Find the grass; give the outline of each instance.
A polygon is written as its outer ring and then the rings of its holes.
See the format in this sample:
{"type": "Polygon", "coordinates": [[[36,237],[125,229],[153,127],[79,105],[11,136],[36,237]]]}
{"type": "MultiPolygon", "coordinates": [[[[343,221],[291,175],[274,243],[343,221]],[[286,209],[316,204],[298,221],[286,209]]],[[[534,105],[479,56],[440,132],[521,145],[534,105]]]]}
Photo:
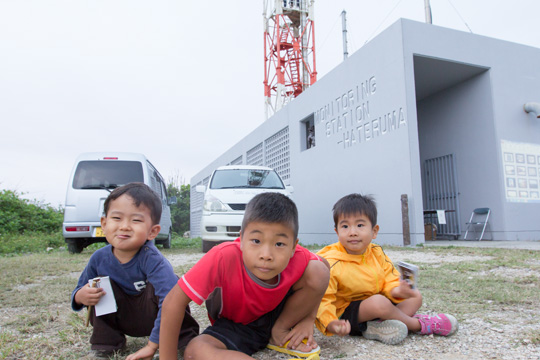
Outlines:
{"type": "MultiPolygon", "coordinates": [[[[57,250],[63,251],[66,246],[61,230],[60,232],[50,233],[27,232],[24,234],[0,234],[0,256],[12,256],[31,253],[42,253],[57,250]]],[[[171,248],[176,249],[191,250],[199,250],[201,247],[201,238],[187,239],[175,234],[172,239],[171,248]]],[[[95,243],[87,247],[85,251],[92,252],[106,245],[105,241],[99,243],[95,243]]]]}
{"type": "Polygon", "coordinates": [[[177,249],[187,251],[200,252],[202,247],[201,242],[201,238],[185,238],[178,236],[177,237],[173,237],[171,244],[171,249],[177,249]]]}
{"type": "Polygon", "coordinates": [[[422,291],[425,309],[435,311],[442,309],[450,313],[459,314],[474,314],[481,313],[487,310],[508,306],[521,307],[529,307],[537,303],[540,293],[540,277],[532,275],[523,277],[518,270],[532,270],[540,274],[540,263],[537,262],[538,252],[529,250],[521,250],[444,247],[432,247],[414,250],[443,256],[463,256],[476,257],[471,261],[436,264],[420,264],[419,287],[422,291]]]}
{"type": "MultiPolygon", "coordinates": [[[[88,353],[91,328],[84,325],[86,311],[72,312],[70,305],[70,295],[76,284],[80,273],[95,249],[105,244],[96,244],[79,254],[69,254],[63,246],[47,251],[41,247],[33,253],[19,252],[0,255],[0,304],[0,359],[79,359],[88,353]]],[[[492,322],[492,316],[510,308],[520,311],[535,311],[540,297],[540,270],[539,253],[534,251],[484,248],[432,247],[401,248],[387,247],[384,248],[409,253],[419,259],[435,255],[443,257],[465,256],[468,261],[432,263],[416,261],[420,268],[419,285],[424,297],[423,311],[428,312],[442,311],[455,314],[459,321],[472,316],[492,322]]],[[[201,246],[200,239],[184,239],[175,235],[171,249],[160,248],[165,256],[200,253],[201,246]]],[[[523,344],[540,345],[540,330],[525,332],[516,342],[523,344]]],[[[129,338],[127,351],[135,351],[146,343],[146,339],[129,338]]],[[[185,271],[184,266],[174,268],[178,271],[185,271]]],[[[312,251],[321,247],[312,246],[312,251]]],[[[32,234],[31,241],[36,241],[32,234]]]]}
{"type": "MultiPolygon", "coordinates": [[[[70,295],[76,285],[79,276],[94,251],[107,244],[103,243],[93,244],[79,254],[69,254],[63,243],[48,252],[38,237],[23,235],[19,239],[9,236],[9,242],[13,243],[20,242],[34,245],[15,248],[25,250],[0,255],[0,302],[2,306],[0,313],[0,359],[79,359],[89,351],[88,340],[92,329],[84,325],[86,312],[72,312],[70,305],[70,295]]],[[[200,239],[186,239],[176,236],[173,239],[171,249],[160,248],[164,254],[191,253],[200,252],[201,244],[200,239]]],[[[136,351],[146,343],[147,339],[130,339],[128,350],[136,351]]]]}
{"type": "Polygon", "coordinates": [[[0,255],[14,255],[26,253],[45,252],[45,251],[66,246],[60,230],[59,232],[53,233],[27,232],[23,235],[17,234],[0,234],[0,255]]]}
{"type": "Polygon", "coordinates": [[[529,334],[529,336],[522,342],[526,343],[530,343],[534,345],[540,345],[540,331],[534,331],[529,334]]]}

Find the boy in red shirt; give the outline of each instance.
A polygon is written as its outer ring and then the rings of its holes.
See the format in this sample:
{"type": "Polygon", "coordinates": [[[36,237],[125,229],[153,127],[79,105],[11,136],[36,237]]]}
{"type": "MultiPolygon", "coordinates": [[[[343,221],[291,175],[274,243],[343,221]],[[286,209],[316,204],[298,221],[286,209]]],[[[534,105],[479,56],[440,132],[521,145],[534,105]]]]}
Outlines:
{"type": "Polygon", "coordinates": [[[252,359],[251,355],[267,346],[281,352],[318,360],[319,348],[313,339],[314,321],[319,303],[328,285],[329,271],[327,264],[314,254],[298,245],[298,217],[296,205],[287,197],[278,193],[264,193],[256,196],[247,204],[240,238],[233,242],[227,242],[215,247],[181,278],[165,299],[163,307],[160,341],[160,360],[176,359],[178,334],[185,315],[185,308],[192,300],[200,305],[205,302],[212,325],[188,344],[184,357],[191,359],[252,359]]]}

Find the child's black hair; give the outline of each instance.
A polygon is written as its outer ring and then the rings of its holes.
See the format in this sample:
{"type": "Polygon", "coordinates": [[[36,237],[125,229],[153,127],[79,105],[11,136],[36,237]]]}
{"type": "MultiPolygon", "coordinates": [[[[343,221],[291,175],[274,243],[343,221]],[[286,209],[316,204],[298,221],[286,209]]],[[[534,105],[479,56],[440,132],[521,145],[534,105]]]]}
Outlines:
{"type": "Polygon", "coordinates": [[[298,236],[299,225],[298,220],[298,213],[297,208],[293,201],[288,197],[279,193],[270,192],[266,193],[262,193],[257,195],[247,204],[242,224],[242,233],[251,222],[277,223],[284,224],[290,227],[294,234],[294,240],[296,240],[298,236]]]}
{"type": "Polygon", "coordinates": [[[343,197],[337,201],[333,208],[333,215],[335,228],[337,228],[337,224],[340,216],[345,216],[357,214],[361,214],[366,216],[370,220],[372,227],[377,225],[377,211],[376,204],[373,197],[370,195],[364,195],[353,193],[343,197]]]}
{"type": "Polygon", "coordinates": [[[134,202],[136,207],[139,207],[141,204],[148,208],[150,212],[153,225],[159,224],[162,212],[162,206],[160,198],[158,196],[150,187],[143,183],[137,182],[132,182],[113,190],[106,199],[104,205],[104,214],[107,216],[111,202],[123,195],[128,195],[134,202]]]}

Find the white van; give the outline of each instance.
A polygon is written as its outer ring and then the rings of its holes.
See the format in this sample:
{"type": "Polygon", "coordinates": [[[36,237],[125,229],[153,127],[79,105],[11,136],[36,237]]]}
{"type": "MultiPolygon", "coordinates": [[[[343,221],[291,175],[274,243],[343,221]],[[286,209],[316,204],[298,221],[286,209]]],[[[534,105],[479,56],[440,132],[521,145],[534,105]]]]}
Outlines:
{"type": "Polygon", "coordinates": [[[290,196],[293,190],[291,186],[285,186],[279,175],[271,168],[259,166],[241,165],[230,165],[217,168],[210,177],[207,187],[203,185],[197,185],[196,192],[205,192],[201,223],[202,250],[206,252],[219,243],[233,240],[239,236],[241,226],[246,205],[255,195],[265,192],[278,192],[290,196]]]}
{"type": "Polygon", "coordinates": [[[104,152],[82,153],[77,159],[73,168],[67,190],[64,215],[63,234],[70,253],[79,253],[87,246],[96,242],[106,242],[101,226],[100,219],[103,214],[103,205],[110,192],[116,188],[131,182],[143,182],[152,188],[159,196],[162,202],[161,231],[155,240],[155,244],[163,244],[164,248],[170,248],[172,228],[171,215],[169,205],[176,203],[176,197],[168,198],[165,182],[160,174],[144,155],[135,153],[104,152]]]}

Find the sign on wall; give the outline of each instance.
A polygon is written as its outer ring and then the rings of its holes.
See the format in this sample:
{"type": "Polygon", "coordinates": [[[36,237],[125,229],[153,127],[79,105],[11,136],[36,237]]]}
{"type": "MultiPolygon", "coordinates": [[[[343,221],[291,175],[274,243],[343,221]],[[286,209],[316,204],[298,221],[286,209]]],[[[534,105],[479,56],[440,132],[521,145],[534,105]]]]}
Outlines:
{"type": "Polygon", "coordinates": [[[382,112],[377,111],[373,111],[370,101],[376,96],[378,89],[377,78],[373,75],[363,82],[346,90],[335,96],[323,106],[314,111],[316,125],[322,123],[324,127],[326,138],[334,140],[338,146],[348,149],[360,144],[364,143],[404,127],[407,123],[405,116],[405,110],[402,106],[382,112]]]}
{"type": "Polygon", "coordinates": [[[540,175],[540,144],[513,142],[505,140],[501,140],[501,146],[504,176],[506,200],[510,202],[540,202],[540,193],[539,189],[540,175]]]}

